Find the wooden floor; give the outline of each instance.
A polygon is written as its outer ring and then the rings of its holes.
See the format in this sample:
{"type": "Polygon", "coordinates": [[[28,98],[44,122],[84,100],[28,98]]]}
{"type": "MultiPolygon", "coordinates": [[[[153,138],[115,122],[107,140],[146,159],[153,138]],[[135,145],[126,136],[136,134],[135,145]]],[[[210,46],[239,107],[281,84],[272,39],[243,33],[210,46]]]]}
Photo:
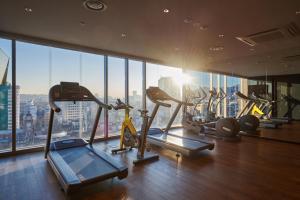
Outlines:
{"type": "MultiPolygon", "coordinates": [[[[211,199],[215,200],[222,199],[273,199],[300,199],[300,145],[279,142],[247,137],[243,137],[241,142],[234,143],[218,140],[213,151],[204,151],[194,158],[181,157],[177,159],[174,152],[156,148],[152,149],[161,155],[159,161],[135,167],[131,164],[136,152],[132,152],[116,155],[116,159],[123,159],[129,166],[129,177],[121,181],[117,179],[109,180],[84,188],[69,197],[71,199],[141,199],[145,200],[150,199],[157,200],[164,199],[168,200],[181,199],[211,199]]],[[[43,153],[41,152],[0,159],[0,200],[6,200],[23,199],[30,200],[34,199],[39,200],[58,200],[66,198],[60,188],[55,176],[47,162],[43,157],[43,153]]],[[[102,143],[95,146],[107,151],[118,142],[112,141],[107,144],[102,143]]]]}
{"type": "Polygon", "coordinates": [[[300,122],[293,121],[292,124],[284,124],[277,129],[276,130],[272,129],[260,129],[259,134],[259,136],[263,138],[276,140],[283,141],[300,144],[300,122]]]}

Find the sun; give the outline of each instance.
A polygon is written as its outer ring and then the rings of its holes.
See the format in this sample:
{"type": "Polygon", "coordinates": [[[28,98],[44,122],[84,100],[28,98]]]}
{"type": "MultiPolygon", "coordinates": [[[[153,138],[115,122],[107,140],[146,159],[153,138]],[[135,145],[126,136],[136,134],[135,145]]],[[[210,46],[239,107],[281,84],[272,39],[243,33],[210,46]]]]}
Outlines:
{"type": "Polygon", "coordinates": [[[184,87],[183,86],[191,83],[192,79],[192,77],[187,74],[183,73],[180,73],[176,74],[173,78],[174,83],[180,87],[184,87]]]}

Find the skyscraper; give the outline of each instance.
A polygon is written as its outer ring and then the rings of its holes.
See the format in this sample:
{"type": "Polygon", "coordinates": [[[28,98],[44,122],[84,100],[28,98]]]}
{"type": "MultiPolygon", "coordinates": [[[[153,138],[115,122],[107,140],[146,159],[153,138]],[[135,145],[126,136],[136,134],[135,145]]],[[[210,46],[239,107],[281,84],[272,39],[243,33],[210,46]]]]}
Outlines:
{"type": "MultiPolygon", "coordinates": [[[[11,84],[6,84],[8,83],[4,84],[1,84],[0,87],[0,130],[11,130],[12,128],[12,88],[11,84]]],[[[20,107],[20,101],[19,86],[17,86],[16,89],[16,128],[18,129],[20,125],[19,121],[20,107]]]]}
{"type": "Polygon", "coordinates": [[[158,81],[158,87],[165,91],[166,92],[171,96],[174,98],[178,99],[182,98],[180,97],[181,95],[179,94],[181,94],[180,90],[181,88],[175,83],[176,79],[175,81],[172,77],[161,77],[158,81]]]}

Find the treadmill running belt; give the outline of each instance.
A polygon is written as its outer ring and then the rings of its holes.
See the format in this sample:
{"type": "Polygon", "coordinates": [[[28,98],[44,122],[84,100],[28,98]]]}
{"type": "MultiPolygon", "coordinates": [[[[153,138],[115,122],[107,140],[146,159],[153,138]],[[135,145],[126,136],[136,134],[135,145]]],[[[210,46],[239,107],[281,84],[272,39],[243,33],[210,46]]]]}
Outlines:
{"type": "Polygon", "coordinates": [[[206,149],[208,145],[206,143],[202,143],[198,141],[182,138],[169,135],[165,134],[159,134],[155,135],[148,135],[148,138],[155,140],[164,142],[168,144],[174,145],[181,148],[187,149],[192,151],[196,151],[202,149],[206,149]]]}
{"type": "Polygon", "coordinates": [[[92,179],[96,177],[114,173],[116,172],[116,169],[111,165],[107,162],[99,157],[94,153],[88,149],[86,148],[79,147],[77,148],[70,148],[57,151],[57,152],[61,157],[78,177],[83,183],[86,180],[92,179]]]}

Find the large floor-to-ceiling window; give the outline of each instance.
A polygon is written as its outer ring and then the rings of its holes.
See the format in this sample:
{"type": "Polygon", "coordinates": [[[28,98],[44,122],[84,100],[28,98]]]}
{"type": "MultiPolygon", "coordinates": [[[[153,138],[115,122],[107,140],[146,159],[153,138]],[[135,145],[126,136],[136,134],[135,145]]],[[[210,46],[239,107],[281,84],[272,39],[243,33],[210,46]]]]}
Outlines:
{"type": "MultiPolygon", "coordinates": [[[[159,87],[170,95],[174,98],[181,100],[182,98],[182,86],[184,83],[184,79],[182,76],[182,69],[160,65],[155,64],[147,63],[146,70],[147,68],[146,74],[147,74],[146,78],[146,82],[147,88],[152,86],[159,87]]],[[[165,128],[167,125],[176,107],[177,103],[168,102],[172,104],[172,107],[170,108],[161,107],[157,114],[155,119],[152,124],[152,128],[153,127],[165,128]]],[[[181,124],[181,120],[182,112],[180,111],[177,116],[172,125],[177,125],[181,124]]],[[[154,109],[154,104],[147,98],[147,108],[150,112],[154,109]]]]}
{"type": "MultiPolygon", "coordinates": [[[[62,49],[39,45],[21,42],[16,42],[16,94],[17,98],[16,102],[17,118],[17,148],[22,148],[37,145],[42,145],[45,143],[48,126],[49,115],[48,92],[51,87],[62,82],[77,82],[86,87],[98,98],[103,101],[104,73],[103,56],[62,49]]],[[[94,102],[59,102],[58,104],[62,107],[62,111],[55,115],[53,127],[53,140],[58,140],[73,137],[89,138],[92,129],[97,107],[94,102]]],[[[103,137],[103,117],[101,117],[96,136],[103,137]]]]}
{"type": "MultiPolygon", "coordinates": [[[[125,102],[125,59],[123,58],[111,57],[109,55],[108,60],[108,67],[107,65],[108,71],[108,104],[115,104],[117,100],[118,99],[119,99],[124,102],[125,102]]],[[[108,120],[108,133],[110,136],[115,135],[119,135],[123,120],[125,115],[124,110],[113,110],[113,109],[109,111],[108,120]]]]}
{"type": "Polygon", "coordinates": [[[140,115],[139,109],[142,109],[143,104],[143,100],[142,96],[143,92],[143,88],[142,84],[143,78],[143,62],[134,60],[129,60],[129,66],[128,64],[129,69],[128,76],[128,81],[129,85],[128,94],[129,99],[128,100],[130,105],[133,106],[133,110],[132,108],[130,115],[131,113],[132,120],[136,128],[136,129],[140,130],[141,129],[142,119],[140,115]]]}
{"type": "Polygon", "coordinates": [[[11,53],[12,51],[11,40],[1,39],[0,37],[0,151],[7,151],[11,150],[12,146],[12,79],[11,72],[12,66],[11,68],[12,57],[11,53]]]}
{"type": "MultiPolygon", "coordinates": [[[[11,63],[13,48],[12,41],[0,39],[1,54],[0,73],[1,77],[0,94],[1,103],[0,108],[1,115],[0,120],[6,123],[1,123],[0,138],[0,150],[10,150],[12,146],[12,129],[13,125],[12,114],[12,102],[16,103],[16,118],[15,122],[16,130],[16,144],[17,150],[45,144],[49,118],[48,91],[53,85],[58,84],[62,81],[77,82],[89,89],[100,101],[114,104],[118,98],[124,102],[127,102],[135,108],[131,110],[131,115],[136,128],[140,129],[142,120],[138,111],[143,107],[143,90],[143,81],[146,80],[146,88],[153,86],[161,88],[171,96],[181,100],[187,88],[193,92],[194,96],[205,97],[201,102],[197,102],[196,108],[200,118],[206,118],[209,95],[209,91],[213,90],[218,93],[223,92],[229,97],[217,105],[216,112],[218,116],[234,116],[239,109],[239,104],[234,96],[234,92],[241,89],[241,79],[212,73],[195,71],[182,71],[182,69],[135,60],[117,57],[94,54],[16,41],[16,64],[15,68],[16,78],[15,102],[12,97],[12,67],[11,63]]],[[[92,128],[97,107],[93,102],[61,102],[57,104],[62,107],[62,111],[54,116],[53,140],[58,140],[75,137],[89,138],[92,128]]],[[[96,136],[99,137],[119,135],[124,115],[124,110],[110,110],[106,118],[108,123],[105,128],[105,115],[101,116],[96,136]]],[[[161,108],[151,127],[166,127],[177,104],[172,102],[172,108],[161,108]]],[[[181,109],[172,125],[181,125],[182,115],[181,109]]],[[[146,105],[150,113],[155,105],[147,98],[146,105]]]]}
{"type": "Polygon", "coordinates": [[[195,104],[195,106],[187,108],[187,110],[191,113],[197,113],[197,118],[200,119],[204,120],[206,118],[207,114],[207,110],[209,98],[210,84],[210,73],[205,72],[193,71],[189,71],[191,70],[184,72],[190,77],[190,81],[186,84],[188,87],[190,91],[190,102],[194,104],[195,104]]]}
{"type": "Polygon", "coordinates": [[[226,93],[228,98],[227,99],[226,103],[227,117],[235,117],[239,111],[240,107],[239,104],[239,100],[238,98],[235,94],[236,92],[241,90],[241,86],[240,88],[241,83],[241,79],[236,77],[228,76],[227,77],[227,81],[226,86],[227,84],[226,93]]]}

